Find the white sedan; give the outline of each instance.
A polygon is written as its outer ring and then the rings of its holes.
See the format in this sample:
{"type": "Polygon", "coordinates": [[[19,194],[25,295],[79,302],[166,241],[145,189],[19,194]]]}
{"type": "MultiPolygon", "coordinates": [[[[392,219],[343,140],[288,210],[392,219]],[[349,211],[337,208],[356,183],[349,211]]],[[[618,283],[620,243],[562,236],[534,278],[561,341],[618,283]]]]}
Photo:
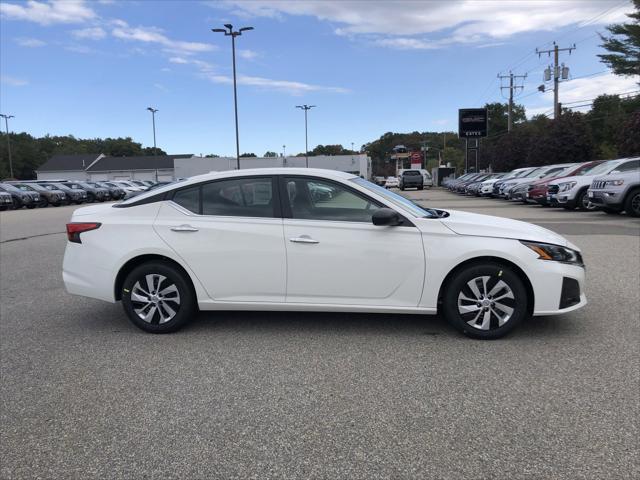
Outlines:
{"type": "Polygon", "coordinates": [[[399,180],[397,177],[391,176],[386,178],[384,185],[385,188],[399,188],[399,180]]]}
{"type": "Polygon", "coordinates": [[[463,212],[423,208],[384,188],[351,174],[328,170],[283,168],[233,171],[206,174],[158,188],[119,203],[78,208],[67,226],[68,237],[62,276],[68,292],[111,302],[121,301],[130,320],[146,332],[161,333],[178,330],[199,310],[267,310],[369,312],[429,314],[442,313],[453,327],[475,338],[497,338],[507,333],[529,315],[553,315],[576,310],[586,304],[584,267],[579,249],[554,232],[524,222],[463,212]],[[386,259],[386,268],[379,269],[379,259],[386,259]]]}

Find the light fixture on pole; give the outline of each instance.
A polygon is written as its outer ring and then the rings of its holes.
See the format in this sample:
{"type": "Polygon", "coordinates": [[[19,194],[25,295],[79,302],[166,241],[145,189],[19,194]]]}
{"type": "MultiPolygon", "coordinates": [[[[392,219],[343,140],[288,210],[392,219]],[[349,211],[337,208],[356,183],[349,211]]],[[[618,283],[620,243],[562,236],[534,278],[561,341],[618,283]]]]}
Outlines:
{"type": "Polygon", "coordinates": [[[235,119],[236,141],[236,151],[237,169],[240,170],[239,138],[238,117],[237,94],[236,66],[235,53],[235,37],[242,35],[242,32],[246,31],[253,30],[253,27],[243,27],[236,31],[233,30],[232,24],[226,24],[223,26],[227,29],[212,29],[213,32],[220,33],[224,33],[225,36],[231,36],[232,44],[232,54],[233,76],[234,102],[235,119]]]}
{"type": "MultiPolygon", "coordinates": [[[[152,116],[153,136],[153,156],[156,157],[157,155],[156,135],[155,124],[155,114],[158,110],[151,107],[147,107],[147,110],[151,112],[152,116]]],[[[156,183],[158,180],[158,170],[156,165],[155,177],[156,183]]]]}
{"type": "Polygon", "coordinates": [[[12,118],[16,118],[12,115],[0,114],[0,118],[1,117],[5,119],[5,123],[7,139],[8,156],[9,162],[10,173],[10,177],[13,178],[12,157],[10,139],[9,134],[8,123],[8,119],[12,118]]]}
{"type": "Polygon", "coordinates": [[[307,169],[309,167],[308,154],[308,132],[307,113],[309,109],[316,107],[315,105],[309,105],[303,104],[305,105],[297,105],[296,108],[300,108],[300,109],[304,110],[305,118],[305,151],[306,165],[307,169]]]}

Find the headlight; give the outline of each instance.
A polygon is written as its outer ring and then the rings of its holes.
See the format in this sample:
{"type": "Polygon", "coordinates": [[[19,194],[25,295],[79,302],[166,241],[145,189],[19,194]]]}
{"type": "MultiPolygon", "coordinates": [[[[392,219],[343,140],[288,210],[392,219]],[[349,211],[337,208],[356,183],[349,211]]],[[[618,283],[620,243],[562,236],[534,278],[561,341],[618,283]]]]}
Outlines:
{"type": "Polygon", "coordinates": [[[624,184],[624,180],[620,179],[618,180],[610,180],[605,182],[605,186],[619,186],[624,184]]]}
{"type": "Polygon", "coordinates": [[[568,182],[559,184],[559,192],[565,192],[570,190],[578,183],[574,181],[572,182],[568,182]]]}
{"type": "Polygon", "coordinates": [[[554,261],[582,266],[584,266],[583,260],[580,252],[573,250],[569,248],[551,244],[530,242],[526,241],[521,241],[521,243],[532,250],[539,255],[538,259],[554,261]]]}

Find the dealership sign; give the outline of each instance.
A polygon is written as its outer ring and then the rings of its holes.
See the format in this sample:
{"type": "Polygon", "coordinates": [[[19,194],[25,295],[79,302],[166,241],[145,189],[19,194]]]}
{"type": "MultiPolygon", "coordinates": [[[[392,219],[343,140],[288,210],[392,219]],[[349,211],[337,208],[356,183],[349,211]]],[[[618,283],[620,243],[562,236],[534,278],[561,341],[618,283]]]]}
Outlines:
{"type": "Polygon", "coordinates": [[[465,138],[478,138],[487,136],[488,128],[488,116],[486,108],[474,108],[472,109],[459,109],[459,136],[465,138]]]}

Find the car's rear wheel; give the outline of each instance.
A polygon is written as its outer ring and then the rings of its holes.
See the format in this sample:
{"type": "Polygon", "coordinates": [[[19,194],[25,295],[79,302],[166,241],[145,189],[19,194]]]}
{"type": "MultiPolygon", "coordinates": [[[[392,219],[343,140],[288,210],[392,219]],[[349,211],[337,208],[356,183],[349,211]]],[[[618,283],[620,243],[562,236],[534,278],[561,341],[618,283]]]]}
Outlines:
{"type": "Polygon", "coordinates": [[[150,262],[141,265],[132,270],[127,276],[122,286],[122,301],[124,309],[132,323],[142,330],[151,333],[168,333],[176,331],[185,325],[193,316],[196,310],[196,301],[194,292],[185,274],[178,269],[168,264],[161,262],[150,262]]]}
{"type": "Polygon", "coordinates": [[[38,205],[38,207],[43,208],[47,207],[49,204],[49,202],[47,198],[43,197],[41,197],[41,199],[38,205]]]}
{"type": "Polygon", "coordinates": [[[637,189],[630,192],[627,196],[625,203],[625,209],[628,215],[636,217],[640,217],[640,189],[637,189]]]}
{"type": "Polygon", "coordinates": [[[445,287],[442,306],[445,317],[452,326],[471,338],[486,339],[497,339],[507,334],[521,322],[527,315],[527,292],[522,281],[516,273],[506,266],[496,263],[489,262],[480,264],[473,264],[456,272],[445,287]]]}

